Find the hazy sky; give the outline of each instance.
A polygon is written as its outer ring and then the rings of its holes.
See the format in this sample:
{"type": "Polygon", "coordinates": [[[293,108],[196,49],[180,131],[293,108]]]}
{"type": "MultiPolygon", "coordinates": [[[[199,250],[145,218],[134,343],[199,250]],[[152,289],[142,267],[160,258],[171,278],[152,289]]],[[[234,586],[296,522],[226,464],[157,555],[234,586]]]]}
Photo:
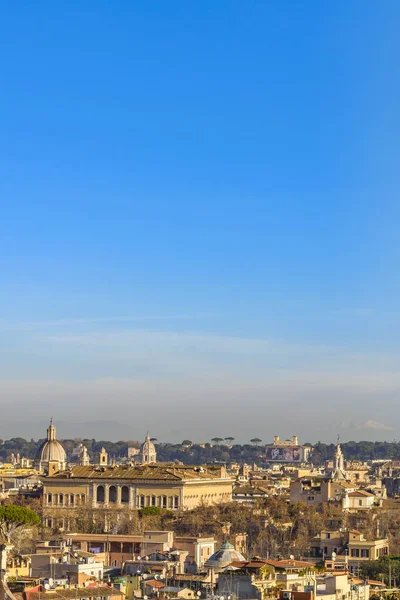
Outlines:
{"type": "Polygon", "coordinates": [[[62,436],[82,435],[142,439],[147,429],[161,440],[204,439],[233,435],[238,441],[296,434],[304,441],[343,439],[395,439],[399,430],[400,364],[399,188],[400,158],[400,5],[398,1],[268,2],[253,0],[63,1],[3,1],[0,11],[1,90],[0,181],[0,435],[42,436],[52,414],[62,436]]]}

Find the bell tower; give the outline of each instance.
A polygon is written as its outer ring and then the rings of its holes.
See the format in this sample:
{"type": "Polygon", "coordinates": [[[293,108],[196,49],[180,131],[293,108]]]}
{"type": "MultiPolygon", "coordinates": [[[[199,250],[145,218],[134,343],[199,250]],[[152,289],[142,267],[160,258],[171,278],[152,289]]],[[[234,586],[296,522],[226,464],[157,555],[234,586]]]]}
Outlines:
{"type": "Polygon", "coordinates": [[[108,454],[103,446],[99,454],[99,464],[102,466],[107,466],[108,464],[108,454]]]}

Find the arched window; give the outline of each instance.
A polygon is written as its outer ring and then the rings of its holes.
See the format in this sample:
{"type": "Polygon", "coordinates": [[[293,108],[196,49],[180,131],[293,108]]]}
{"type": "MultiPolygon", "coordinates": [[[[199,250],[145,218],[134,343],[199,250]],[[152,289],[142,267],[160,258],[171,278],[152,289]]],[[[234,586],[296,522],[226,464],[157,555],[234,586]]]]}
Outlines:
{"type": "Polygon", "coordinates": [[[97,485],[96,500],[96,501],[100,503],[104,503],[105,499],[105,495],[104,486],[100,485],[98,487],[97,485]]]}
{"type": "Polygon", "coordinates": [[[145,497],[144,495],[140,495],[139,500],[139,504],[140,508],[144,508],[145,506],[145,497]]]}
{"type": "Polygon", "coordinates": [[[83,506],[85,503],[85,494],[81,494],[80,497],[80,501],[83,506]]]}
{"type": "Polygon", "coordinates": [[[175,509],[179,508],[179,498],[178,496],[174,496],[174,507],[175,509]]]}
{"type": "Polygon", "coordinates": [[[112,485],[109,489],[109,502],[112,503],[116,503],[117,501],[117,490],[116,486],[112,485]]]}
{"type": "Polygon", "coordinates": [[[50,504],[52,504],[52,494],[50,493],[48,493],[47,499],[47,503],[50,504]]]}
{"type": "Polygon", "coordinates": [[[129,487],[125,486],[122,486],[121,491],[121,502],[125,504],[128,504],[129,502],[129,487]]]}
{"type": "Polygon", "coordinates": [[[162,496],[162,508],[167,508],[167,496],[163,495],[165,496],[162,496]]]}
{"type": "Polygon", "coordinates": [[[75,497],[74,494],[70,494],[70,506],[73,506],[74,504],[75,497]]]}
{"type": "Polygon", "coordinates": [[[153,495],[151,497],[151,506],[156,506],[156,497],[157,496],[153,495]]]}
{"type": "Polygon", "coordinates": [[[59,501],[60,505],[63,505],[64,503],[64,494],[60,493],[59,496],[59,501]]]}

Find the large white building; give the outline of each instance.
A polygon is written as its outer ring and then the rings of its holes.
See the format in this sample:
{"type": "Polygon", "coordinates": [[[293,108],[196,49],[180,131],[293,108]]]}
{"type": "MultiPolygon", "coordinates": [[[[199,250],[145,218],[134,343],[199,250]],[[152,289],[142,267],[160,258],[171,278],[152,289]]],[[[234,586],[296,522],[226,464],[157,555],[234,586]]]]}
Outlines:
{"type": "Polygon", "coordinates": [[[290,440],[280,440],[279,436],[276,435],[272,444],[266,446],[266,457],[268,461],[279,463],[303,463],[308,462],[309,455],[311,450],[311,446],[304,446],[299,444],[298,438],[295,434],[290,440]]]}

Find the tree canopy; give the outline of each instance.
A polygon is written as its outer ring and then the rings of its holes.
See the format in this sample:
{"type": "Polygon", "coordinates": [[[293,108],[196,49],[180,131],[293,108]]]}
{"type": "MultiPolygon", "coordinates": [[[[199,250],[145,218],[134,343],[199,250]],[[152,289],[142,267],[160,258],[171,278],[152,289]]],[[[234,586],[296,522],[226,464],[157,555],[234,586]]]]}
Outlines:
{"type": "Polygon", "coordinates": [[[40,525],[40,520],[39,515],[35,512],[24,507],[9,504],[11,505],[0,505],[0,535],[4,538],[8,540],[17,528],[29,525],[40,525]]]}

